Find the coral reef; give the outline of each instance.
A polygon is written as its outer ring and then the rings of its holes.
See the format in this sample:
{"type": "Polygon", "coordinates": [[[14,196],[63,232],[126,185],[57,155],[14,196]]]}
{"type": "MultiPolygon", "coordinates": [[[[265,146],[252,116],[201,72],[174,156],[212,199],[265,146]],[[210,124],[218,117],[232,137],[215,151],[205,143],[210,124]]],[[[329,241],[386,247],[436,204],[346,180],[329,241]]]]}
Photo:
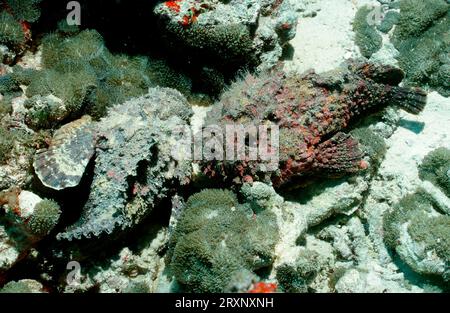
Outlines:
{"type": "Polygon", "coordinates": [[[58,203],[53,200],[47,199],[42,199],[34,193],[16,188],[12,188],[0,194],[0,203],[4,205],[6,214],[4,218],[8,222],[7,224],[18,239],[22,245],[30,245],[40,240],[50,233],[59,221],[61,211],[58,203]]]}
{"type": "Polygon", "coordinates": [[[405,39],[411,37],[418,37],[431,25],[435,23],[438,19],[447,14],[448,8],[448,3],[444,0],[433,0],[426,2],[414,0],[404,0],[400,2],[400,16],[398,26],[396,27],[395,34],[399,39],[405,39]]]}
{"type": "Polygon", "coordinates": [[[255,277],[255,271],[268,266],[273,262],[273,251],[278,233],[275,215],[268,210],[253,211],[249,205],[239,204],[235,195],[229,190],[205,190],[190,197],[187,202],[186,207],[180,216],[170,240],[168,257],[170,268],[176,279],[180,283],[189,291],[200,292],[217,292],[230,291],[230,285],[237,276],[245,277],[250,287],[255,277]]]}
{"type": "Polygon", "coordinates": [[[65,284],[62,291],[67,293],[88,292],[98,288],[100,293],[115,293],[119,292],[126,293],[139,293],[158,292],[159,277],[164,269],[164,260],[161,252],[166,248],[168,237],[168,233],[166,229],[154,230],[155,225],[150,225],[150,228],[147,227],[145,233],[137,240],[133,240],[139,242],[137,249],[122,248],[118,253],[113,255],[111,258],[101,259],[84,260],[81,264],[83,270],[74,282],[65,284]]]}
{"type": "Polygon", "coordinates": [[[25,21],[31,23],[36,22],[39,18],[41,14],[40,10],[39,5],[42,0],[5,0],[6,4],[13,15],[17,20],[21,21],[25,21]]]}
{"type": "MultiPolygon", "coordinates": [[[[249,75],[237,82],[227,91],[206,118],[208,125],[224,125],[236,123],[247,125],[259,125],[271,123],[279,126],[279,169],[271,170],[263,159],[239,161],[210,162],[204,165],[204,171],[210,175],[222,174],[244,180],[270,180],[278,186],[306,175],[337,176],[344,173],[353,173],[368,166],[362,159],[363,155],[356,140],[349,135],[342,132],[348,125],[367,113],[384,108],[389,104],[395,104],[413,114],[417,114],[425,107],[426,95],[421,89],[407,89],[395,86],[403,79],[403,74],[398,68],[355,61],[344,63],[340,69],[320,75],[310,72],[300,76],[296,74],[285,75],[279,72],[272,73],[256,77],[249,75]]],[[[236,146],[233,137],[225,145],[236,146]]]]}
{"type": "Polygon", "coordinates": [[[425,2],[417,0],[403,0],[400,4],[400,16],[398,24],[394,32],[393,43],[400,53],[398,59],[400,67],[405,70],[407,82],[416,85],[427,85],[436,90],[445,96],[449,96],[449,78],[450,60],[448,56],[449,52],[450,42],[448,27],[449,22],[450,6],[446,0],[434,0],[425,2]]]}
{"type": "Polygon", "coordinates": [[[100,34],[94,30],[82,30],[68,34],[61,31],[46,35],[42,40],[42,69],[36,70],[25,69],[20,66],[15,66],[10,74],[1,77],[0,93],[9,94],[15,91],[21,91],[20,85],[26,86],[26,94],[27,98],[24,105],[27,110],[25,121],[28,126],[34,130],[55,128],[80,117],[84,114],[90,114],[93,118],[97,119],[105,115],[108,107],[125,101],[133,97],[144,95],[149,88],[157,85],[177,88],[187,95],[191,90],[192,84],[189,78],[173,69],[163,60],[153,59],[137,56],[114,55],[108,51],[100,34]]]}
{"type": "Polygon", "coordinates": [[[362,56],[369,58],[382,47],[382,37],[378,34],[376,30],[375,25],[369,25],[368,20],[368,16],[373,9],[367,6],[365,6],[360,8],[356,14],[355,19],[353,23],[353,28],[355,32],[355,43],[359,46],[362,56]]]}
{"type": "Polygon", "coordinates": [[[2,252],[0,256],[0,275],[9,269],[17,263],[28,256],[37,243],[50,233],[59,220],[61,212],[59,206],[55,201],[47,199],[43,199],[32,192],[13,187],[7,190],[0,191],[0,209],[4,210],[0,217],[0,248],[2,252]]]}
{"type": "Polygon", "coordinates": [[[205,0],[143,1],[144,5],[126,2],[83,4],[82,26],[70,26],[65,21],[66,10],[47,12],[48,0],[0,0],[0,292],[129,293],[167,292],[306,293],[329,293],[450,292],[450,148],[448,140],[449,100],[434,91],[427,94],[422,90],[435,89],[445,96],[448,92],[448,0],[319,0],[205,0]],[[246,133],[215,140],[229,126],[243,125],[246,133]],[[201,130],[202,157],[195,156],[196,138],[201,130]],[[189,133],[188,149],[178,149],[182,134],[189,133]],[[254,141],[252,127],[268,126],[267,134],[259,132],[254,141]],[[250,157],[256,144],[266,144],[268,149],[250,157]],[[234,147],[238,158],[221,154],[234,147]],[[137,11],[118,24],[116,17],[137,11]],[[362,54],[371,60],[359,60],[362,54]]]}
{"type": "Polygon", "coordinates": [[[257,66],[261,69],[273,67],[281,57],[284,45],[295,36],[297,17],[293,10],[293,4],[290,0],[280,1],[268,1],[254,0],[238,1],[204,0],[200,1],[190,0],[177,0],[163,2],[157,5],[154,11],[160,22],[161,32],[170,47],[181,49],[191,56],[197,56],[209,60],[210,65],[224,63],[229,66],[250,65],[257,66]]]}

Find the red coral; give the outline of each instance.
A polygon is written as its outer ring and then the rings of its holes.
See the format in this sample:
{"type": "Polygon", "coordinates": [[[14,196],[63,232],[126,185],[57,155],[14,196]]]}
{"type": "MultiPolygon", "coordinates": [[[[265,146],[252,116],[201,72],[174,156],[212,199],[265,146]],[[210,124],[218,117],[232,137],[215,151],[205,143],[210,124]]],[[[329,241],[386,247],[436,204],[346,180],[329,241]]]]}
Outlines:
{"type": "Polygon", "coordinates": [[[167,7],[175,12],[179,13],[180,11],[180,6],[179,2],[181,2],[181,0],[172,0],[174,1],[169,1],[165,2],[165,4],[167,7]]]}
{"type": "Polygon", "coordinates": [[[252,289],[247,292],[252,293],[272,293],[276,292],[277,288],[277,284],[273,283],[258,282],[253,285],[252,289]]]}

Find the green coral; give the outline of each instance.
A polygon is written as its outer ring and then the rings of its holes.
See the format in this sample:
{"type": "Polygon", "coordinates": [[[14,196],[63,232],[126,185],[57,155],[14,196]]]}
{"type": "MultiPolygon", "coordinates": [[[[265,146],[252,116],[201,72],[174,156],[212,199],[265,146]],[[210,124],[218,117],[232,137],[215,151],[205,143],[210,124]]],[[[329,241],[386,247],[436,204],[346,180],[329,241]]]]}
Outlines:
{"type": "Polygon", "coordinates": [[[386,213],[383,218],[384,240],[387,246],[393,249],[399,244],[400,233],[399,226],[415,218],[414,217],[431,211],[432,205],[432,201],[428,195],[423,190],[419,189],[414,193],[404,197],[394,206],[393,210],[386,213]]]}
{"type": "Polygon", "coordinates": [[[9,158],[11,154],[11,151],[13,147],[14,143],[14,135],[8,130],[2,126],[0,126],[0,164],[4,164],[9,158]]]}
{"type": "Polygon", "coordinates": [[[20,21],[35,22],[40,18],[41,12],[39,7],[39,3],[43,0],[6,0],[7,5],[8,5],[16,19],[20,21]]]}
{"type": "Polygon", "coordinates": [[[450,197],[450,150],[441,146],[440,148],[434,150],[427,155],[425,157],[422,162],[419,166],[419,177],[423,180],[427,180],[431,182],[437,186],[441,187],[444,192],[450,197]]]}
{"type": "Polygon", "coordinates": [[[219,57],[226,62],[239,62],[246,61],[252,58],[253,44],[250,32],[247,26],[242,24],[222,25],[200,25],[195,23],[187,27],[182,26],[177,23],[170,23],[165,27],[164,32],[171,42],[197,51],[199,53],[219,57]]]}
{"type": "Polygon", "coordinates": [[[4,115],[11,114],[12,112],[12,107],[11,98],[6,96],[5,96],[1,99],[0,100],[0,120],[4,115]]]}
{"type": "Polygon", "coordinates": [[[57,202],[53,200],[45,199],[38,203],[35,207],[32,215],[28,223],[28,226],[33,233],[38,236],[44,236],[50,233],[52,229],[56,226],[59,220],[61,213],[60,207],[57,202]]]}
{"type": "Polygon", "coordinates": [[[164,60],[154,59],[150,59],[149,61],[147,73],[152,82],[159,86],[177,89],[178,90],[185,95],[189,94],[192,88],[192,82],[189,77],[175,70],[168,65],[164,60]]]}
{"type": "Polygon", "coordinates": [[[444,216],[428,217],[424,215],[417,215],[412,219],[410,224],[408,227],[408,232],[413,240],[423,243],[428,251],[436,251],[436,254],[446,262],[450,262],[450,216],[444,216]]]}
{"type": "Polygon", "coordinates": [[[26,282],[20,281],[11,281],[4,285],[4,287],[0,289],[0,293],[32,293],[33,291],[28,285],[26,282]]]}
{"type": "Polygon", "coordinates": [[[377,27],[378,30],[384,33],[388,33],[399,21],[400,14],[398,12],[394,11],[388,11],[382,21],[377,27]]]}
{"type": "Polygon", "coordinates": [[[122,103],[131,98],[145,94],[149,88],[159,83],[164,86],[179,87],[186,93],[190,91],[190,87],[182,75],[177,75],[167,64],[162,71],[163,65],[150,62],[146,57],[119,55],[112,55],[105,46],[102,37],[96,30],[84,30],[75,35],[61,31],[47,35],[42,39],[42,70],[29,73],[23,72],[19,74],[23,84],[29,84],[25,94],[31,99],[27,104],[30,110],[27,120],[29,126],[36,129],[56,127],[61,122],[77,118],[83,114],[89,114],[96,118],[103,117],[108,107],[114,104],[122,103]],[[60,110],[52,110],[50,106],[34,106],[36,97],[44,97],[52,95],[62,100],[66,116],[59,116],[60,110]]]}
{"type": "Polygon", "coordinates": [[[353,24],[353,29],[355,33],[355,41],[359,48],[363,56],[369,58],[382,47],[382,37],[377,31],[374,25],[370,25],[367,21],[367,16],[371,13],[372,9],[367,6],[362,6],[357,12],[353,24]]]}
{"type": "Polygon", "coordinates": [[[0,12],[0,43],[5,45],[14,47],[22,45],[25,41],[25,36],[23,32],[21,24],[11,15],[5,11],[0,12]]]}
{"type": "Polygon", "coordinates": [[[20,90],[20,86],[17,83],[13,78],[11,74],[7,74],[7,75],[0,76],[0,94],[4,94],[13,92],[18,91],[20,90]]]}
{"type": "Polygon", "coordinates": [[[400,3],[400,11],[401,13],[398,24],[395,30],[395,37],[398,39],[406,39],[412,37],[418,37],[437,20],[448,12],[448,5],[446,0],[429,0],[425,1],[421,0],[402,0],[400,3]]]}
{"type": "Polygon", "coordinates": [[[249,205],[239,203],[236,197],[232,192],[225,190],[212,190],[205,190],[190,197],[187,202],[186,207],[179,219],[170,241],[170,248],[168,256],[171,270],[178,282],[182,284],[187,290],[197,292],[223,292],[229,285],[233,277],[238,277],[240,273],[252,272],[270,266],[273,261],[273,252],[278,231],[275,216],[270,211],[263,211],[256,214],[251,210],[249,205]]]}
{"type": "Polygon", "coordinates": [[[449,5],[443,0],[434,0],[425,2],[414,0],[404,0],[401,5],[400,20],[398,25],[394,33],[393,43],[400,53],[398,59],[400,66],[405,70],[407,83],[418,85],[428,85],[436,90],[445,96],[450,95],[450,41],[449,22],[450,16],[449,5]]]}

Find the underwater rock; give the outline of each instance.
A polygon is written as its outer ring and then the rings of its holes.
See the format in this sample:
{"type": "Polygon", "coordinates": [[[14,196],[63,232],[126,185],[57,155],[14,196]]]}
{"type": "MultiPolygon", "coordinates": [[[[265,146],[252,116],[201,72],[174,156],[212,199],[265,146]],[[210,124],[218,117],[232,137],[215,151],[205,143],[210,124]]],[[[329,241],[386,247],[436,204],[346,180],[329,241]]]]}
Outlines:
{"type": "Polygon", "coordinates": [[[35,244],[46,236],[54,227],[58,223],[61,211],[58,204],[52,200],[44,199],[33,193],[16,187],[8,190],[0,191],[0,208],[3,207],[5,214],[0,217],[0,249],[2,252],[0,255],[0,273],[9,269],[15,264],[26,256],[30,250],[35,244]]]}
{"type": "Polygon", "coordinates": [[[276,268],[276,278],[280,285],[283,292],[292,293],[304,293],[308,292],[308,285],[315,277],[323,265],[320,257],[317,252],[313,251],[304,250],[300,252],[294,264],[284,264],[276,268]]]}
{"type": "Polygon", "coordinates": [[[116,228],[124,229],[141,221],[159,201],[167,196],[168,186],[171,182],[186,183],[189,179],[192,168],[189,162],[178,162],[172,156],[172,131],[181,125],[188,125],[192,111],[186,99],[176,90],[158,87],[149,89],[148,95],[133,99],[113,107],[108,111],[108,115],[88,128],[84,128],[67,137],[55,146],[58,156],[53,158],[51,147],[49,160],[45,151],[37,156],[35,162],[35,169],[45,184],[55,189],[60,189],[77,185],[93,152],[90,148],[95,146],[95,168],[90,194],[80,219],[76,224],[69,227],[67,231],[58,235],[59,239],[67,239],[96,236],[105,232],[110,233],[116,228]],[[65,168],[66,164],[75,164],[77,169],[76,173],[67,172],[65,168]],[[80,131],[83,135],[81,141],[77,139],[80,131]],[[65,161],[59,164],[58,157],[65,161]],[[79,149],[84,149],[84,153],[80,153],[79,149]]]}
{"type": "Polygon", "coordinates": [[[255,63],[261,69],[271,68],[277,63],[281,56],[284,45],[295,36],[297,17],[290,0],[278,1],[270,1],[252,0],[238,1],[204,0],[200,1],[190,0],[176,0],[159,3],[155,8],[154,12],[160,20],[161,31],[169,45],[182,48],[186,55],[201,55],[211,59],[217,64],[224,62],[230,64],[238,64],[242,65],[255,63]]]}
{"type": "Polygon", "coordinates": [[[43,285],[39,282],[35,280],[27,279],[21,279],[23,280],[9,282],[4,286],[0,289],[0,293],[45,293],[43,285]]]}
{"type": "Polygon", "coordinates": [[[55,201],[47,199],[43,199],[31,192],[17,188],[13,188],[9,190],[0,192],[0,203],[4,206],[6,214],[4,218],[10,227],[15,229],[13,232],[17,234],[23,244],[30,245],[40,240],[50,233],[59,221],[61,211],[59,205],[55,201]]]}
{"type": "MultiPolygon", "coordinates": [[[[272,123],[279,127],[279,165],[277,170],[270,169],[270,164],[259,156],[258,160],[203,162],[204,172],[212,176],[222,174],[227,177],[231,177],[236,182],[248,180],[270,180],[278,187],[293,180],[310,175],[330,177],[339,176],[348,173],[354,173],[368,167],[362,160],[363,154],[356,140],[350,135],[343,132],[350,124],[376,110],[380,110],[390,105],[396,105],[413,114],[417,114],[424,108],[426,101],[426,93],[419,89],[410,89],[396,86],[404,79],[402,71],[394,67],[355,61],[350,61],[343,64],[341,68],[321,75],[309,72],[300,76],[295,74],[284,74],[280,72],[265,74],[255,77],[249,74],[242,80],[235,83],[223,95],[221,99],[207,115],[207,125],[218,125],[223,128],[227,125],[239,124],[256,127],[272,123]]],[[[235,147],[234,136],[226,141],[223,146],[235,147]]]]}
{"type": "Polygon", "coordinates": [[[239,281],[251,282],[255,271],[270,266],[275,258],[273,252],[278,235],[278,228],[275,215],[269,210],[252,210],[252,206],[248,204],[239,204],[235,195],[231,191],[215,189],[206,189],[188,198],[185,209],[178,220],[175,230],[170,239],[168,257],[170,271],[181,285],[187,290],[195,292],[223,292],[229,288],[234,289],[231,285],[240,285],[230,282],[233,278],[239,281]]]}
{"type": "Polygon", "coordinates": [[[421,290],[415,289],[416,290],[411,290],[394,281],[384,278],[377,270],[362,268],[364,269],[356,268],[351,268],[345,272],[335,285],[336,292],[341,293],[402,293],[421,292],[421,290]]]}
{"type": "Polygon", "coordinates": [[[149,241],[147,238],[139,238],[139,251],[126,247],[122,249],[110,259],[102,261],[87,259],[80,263],[83,270],[81,275],[72,282],[66,284],[63,288],[64,293],[71,293],[88,292],[92,289],[97,288],[99,293],[144,293],[157,292],[158,280],[164,268],[164,259],[161,253],[166,247],[168,240],[168,234],[166,228],[158,231],[149,241]]]}
{"type": "Polygon", "coordinates": [[[419,167],[419,178],[429,181],[438,187],[450,197],[450,149],[441,147],[427,154],[419,167]]]}
{"type": "Polygon", "coordinates": [[[63,120],[69,116],[71,112],[67,109],[62,100],[50,94],[46,96],[35,96],[25,101],[24,105],[28,110],[25,117],[25,121],[27,125],[33,129],[45,129],[52,128],[60,124],[63,120]]]}
{"type": "Polygon", "coordinates": [[[374,10],[368,6],[363,6],[357,11],[353,24],[353,29],[355,33],[355,42],[360,49],[361,53],[364,57],[369,58],[375,53],[382,47],[382,39],[381,35],[377,31],[375,25],[370,25],[368,22],[368,18],[369,14],[374,10]]]}
{"type": "Polygon", "coordinates": [[[86,115],[80,119],[65,125],[56,131],[52,139],[48,148],[37,151],[34,160],[33,165],[36,174],[44,185],[55,190],[61,190],[70,187],[74,187],[78,185],[84,173],[86,167],[94,153],[94,132],[92,128],[91,118],[86,115]]]}
{"type": "Polygon", "coordinates": [[[403,198],[389,211],[385,214],[383,219],[386,245],[395,250],[403,261],[419,274],[428,275],[437,275],[448,281],[450,274],[448,265],[450,261],[450,216],[441,214],[433,208],[433,201],[423,190],[419,189],[413,194],[408,195],[403,198]]]}

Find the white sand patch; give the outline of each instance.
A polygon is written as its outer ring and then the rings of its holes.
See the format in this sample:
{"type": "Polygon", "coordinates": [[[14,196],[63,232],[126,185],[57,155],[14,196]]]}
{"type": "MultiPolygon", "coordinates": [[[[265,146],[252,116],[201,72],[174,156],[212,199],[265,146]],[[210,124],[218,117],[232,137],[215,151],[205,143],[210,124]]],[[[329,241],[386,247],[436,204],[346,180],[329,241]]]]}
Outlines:
{"type": "Polygon", "coordinates": [[[353,40],[354,36],[352,28],[352,22],[358,8],[364,5],[379,5],[378,1],[366,0],[322,0],[318,3],[322,9],[317,12],[317,16],[313,17],[301,17],[298,24],[296,37],[290,42],[295,50],[292,61],[287,61],[285,67],[286,71],[296,71],[301,72],[313,68],[318,73],[334,69],[346,59],[352,58],[360,56],[359,51],[353,40]]]}
{"type": "Polygon", "coordinates": [[[384,177],[395,177],[402,189],[413,191],[419,182],[417,167],[428,153],[439,147],[446,147],[450,149],[450,99],[442,96],[436,92],[432,92],[428,96],[427,104],[424,111],[417,116],[402,112],[402,118],[400,122],[400,126],[395,132],[387,141],[390,147],[380,168],[379,174],[384,177]],[[420,127],[424,127],[420,132],[420,127]]]}

